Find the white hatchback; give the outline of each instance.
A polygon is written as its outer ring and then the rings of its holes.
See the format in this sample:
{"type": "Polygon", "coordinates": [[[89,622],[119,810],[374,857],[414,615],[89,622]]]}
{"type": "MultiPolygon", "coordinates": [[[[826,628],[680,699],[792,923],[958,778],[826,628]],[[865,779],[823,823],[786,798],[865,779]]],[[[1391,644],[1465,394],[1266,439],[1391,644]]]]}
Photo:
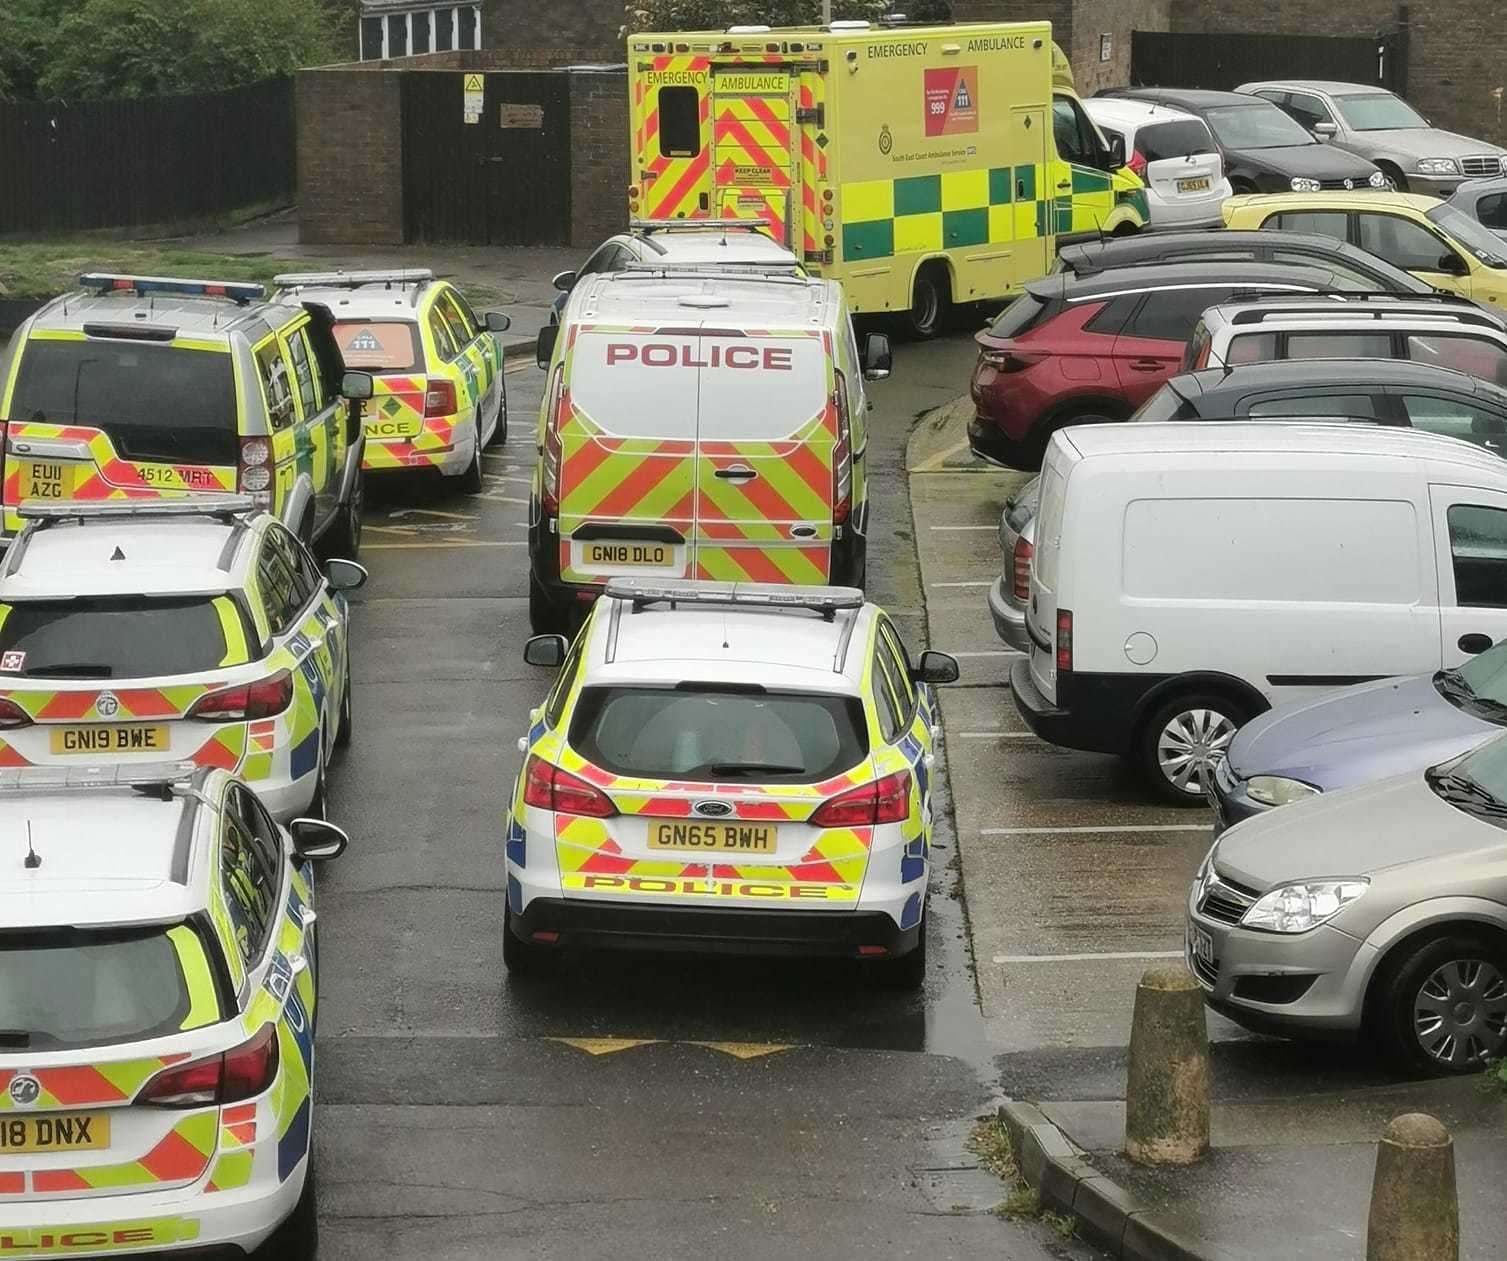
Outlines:
{"type": "Polygon", "coordinates": [[[1082,103],[1096,124],[1109,140],[1122,138],[1128,165],[1145,182],[1152,229],[1220,227],[1222,203],[1233,194],[1217,147],[1204,121],[1190,114],[1152,102],[1112,98],[1091,98],[1082,103]]]}

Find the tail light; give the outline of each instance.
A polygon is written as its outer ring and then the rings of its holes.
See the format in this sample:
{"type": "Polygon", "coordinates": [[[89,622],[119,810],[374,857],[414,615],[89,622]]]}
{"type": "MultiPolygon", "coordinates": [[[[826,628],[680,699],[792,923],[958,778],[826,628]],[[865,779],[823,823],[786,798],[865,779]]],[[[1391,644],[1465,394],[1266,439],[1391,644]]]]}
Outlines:
{"type": "Polygon", "coordinates": [[[600,818],[613,817],[617,812],[612,800],[599,789],[576,776],[535,756],[531,756],[525,768],[524,800],[526,804],[564,814],[600,818]]]}
{"type": "Polygon", "coordinates": [[[168,1108],[193,1108],[234,1103],[259,1096],[273,1084],[279,1065],[279,1050],[275,1024],[267,1023],[249,1040],[229,1052],[167,1069],[148,1081],[134,1100],[135,1104],[168,1108]]]}
{"type": "Polygon", "coordinates": [[[8,699],[0,699],[0,729],[13,729],[25,726],[31,725],[32,720],[29,714],[17,703],[8,699]]]}
{"type": "Polygon", "coordinates": [[[185,716],[190,719],[206,721],[237,721],[271,717],[284,711],[292,701],[294,688],[291,672],[283,670],[265,679],[209,693],[195,702],[185,716]]]}
{"type": "Polygon", "coordinates": [[[270,440],[264,437],[253,437],[241,439],[238,464],[238,490],[249,495],[262,507],[270,507],[272,500],[272,479],[273,475],[270,440]]]}
{"type": "Polygon", "coordinates": [[[1138,150],[1132,152],[1127,164],[1130,170],[1144,181],[1147,177],[1148,165],[1145,156],[1138,150]]]}
{"type": "Polygon", "coordinates": [[[908,771],[901,771],[826,800],[807,820],[811,825],[825,828],[863,826],[903,822],[909,817],[910,807],[909,798],[911,777],[908,771]]]}
{"type": "Polygon", "coordinates": [[[980,356],[982,362],[1002,373],[1012,373],[1026,370],[1043,362],[1051,356],[1047,352],[1023,350],[1014,348],[990,347],[981,347],[980,356]]]}
{"type": "Polygon", "coordinates": [[[563,365],[556,368],[550,391],[550,404],[547,411],[542,457],[541,497],[543,511],[549,515],[557,515],[560,505],[560,488],[563,459],[561,429],[568,415],[569,401],[563,387],[563,365]]]}
{"type": "Polygon", "coordinates": [[[1015,599],[1022,603],[1028,602],[1030,595],[1030,583],[1031,565],[1034,554],[1034,545],[1024,538],[1017,538],[1013,551],[1012,560],[1013,594],[1015,599]]]}
{"type": "Polygon", "coordinates": [[[845,378],[842,373],[837,372],[833,403],[837,414],[838,437],[833,452],[833,520],[835,524],[843,524],[849,519],[852,507],[852,457],[850,407],[845,378]]]}
{"type": "Polygon", "coordinates": [[[1056,621],[1056,665],[1059,673],[1073,671],[1073,615],[1069,610],[1058,609],[1056,621]]]}
{"type": "Polygon", "coordinates": [[[432,377],[428,379],[424,401],[424,414],[426,418],[451,416],[458,410],[456,387],[453,382],[447,379],[432,377]]]}

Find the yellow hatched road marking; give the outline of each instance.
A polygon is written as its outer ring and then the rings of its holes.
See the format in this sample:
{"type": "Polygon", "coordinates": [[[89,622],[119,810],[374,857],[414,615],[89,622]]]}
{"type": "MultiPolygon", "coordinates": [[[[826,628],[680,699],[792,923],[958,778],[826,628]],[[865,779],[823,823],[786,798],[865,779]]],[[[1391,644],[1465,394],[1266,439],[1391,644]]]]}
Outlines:
{"type": "Polygon", "coordinates": [[[693,1046],[722,1053],[740,1060],[750,1060],[799,1048],[799,1044],[706,1040],[693,1040],[681,1042],[647,1038],[585,1037],[567,1037],[553,1036],[544,1040],[563,1044],[597,1057],[613,1054],[644,1046],[658,1045],[693,1046]]]}
{"type": "Polygon", "coordinates": [[[796,1048],[796,1044],[786,1044],[718,1041],[694,1041],[688,1044],[721,1052],[741,1060],[748,1060],[782,1052],[796,1048]]]}
{"type": "Polygon", "coordinates": [[[660,1040],[656,1039],[634,1039],[605,1037],[594,1038],[551,1037],[546,1040],[563,1044],[585,1052],[593,1056],[603,1056],[631,1049],[640,1046],[657,1044],[660,1040]]]}

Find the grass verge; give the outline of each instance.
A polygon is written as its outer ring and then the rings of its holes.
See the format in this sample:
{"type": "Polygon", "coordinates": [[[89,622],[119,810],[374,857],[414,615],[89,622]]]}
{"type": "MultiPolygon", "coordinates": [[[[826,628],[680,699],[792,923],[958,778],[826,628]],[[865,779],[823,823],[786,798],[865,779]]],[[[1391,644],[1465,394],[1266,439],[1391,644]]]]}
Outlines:
{"type": "Polygon", "coordinates": [[[1076,1234],[1077,1223],[1074,1217],[1044,1209],[1036,1190],[1025,1184],[1007,1127],[996,1114],[979,1118],[968,1137],[967,1146],[982,1168],[1001,1180],[1007,1188],[1006,1197],[991,1210],[996,1216],[1013,1221],[1040,1221],[1065,1241],[1076,1234]]]}
{"type": "Polygon", "coordinates": [[[0,241],[0,296],[15,298],[46,298],[75,289],[80,273],[93,270],[142,275],[163,275],[269,284],[276,273],[293,270],[309,270],[306,262],[272,256],[232,256],[143,242],[122,242],[99,238],[78,237],[31,241],[0,241]]]}

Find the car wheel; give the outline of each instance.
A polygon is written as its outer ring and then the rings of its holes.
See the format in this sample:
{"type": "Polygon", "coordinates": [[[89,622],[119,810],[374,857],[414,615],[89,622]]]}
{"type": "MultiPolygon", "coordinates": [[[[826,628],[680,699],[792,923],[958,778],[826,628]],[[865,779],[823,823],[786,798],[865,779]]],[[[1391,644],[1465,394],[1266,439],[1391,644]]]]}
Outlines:
{"type": "Polygon", "coordinates": [[[303,1190],[292,1213],[274,1232],[257,1254],[261,1261],[315,1261],[318,1251],[318,1197],[311,1144],[303,1190]]]}
{"type": "Polygon", "coordinates": [[[905,955],[868,964],[872,981],[882,988],[899,991],[915,991],[924,987],[927,963],[927,919],[923,913],[917,946],[905,955]]]}
{"type": "Polygon", "coordinates": [[[907,331],[918,340],[930,339],[939,332],[950,304],[949,288],[946,271],[940,265],[928,264],[919,269],[915,280],[911,305],[905,321],[907,331]]]}
{"type": "Polygon", "coordinates": [[[1243,195],[1254,194],[1258,191],[1254,183],[1248,180],[1236,178],[1230,180],[1232,195],[1243,195]]]}
{"type": "Polygon", "coordinates": [[[475,440],[472,460],[461,476],[461,489],[465,494],[472,495],[479,494],[483,488],[482,452],[483,448],[481,416],[479,411],[474,419],[475,429],[475,440]]]}
{"type": "Polygon", "coordinates": [[[523,940],[513,931],[511,909],[505,905],[503,928],[503,960],[506,968],[511,975],[521,977],[539,974],[549,969],[558,957],[554,949],[523,940]]]}
{"type": "Polygon", "coordinates": [[[349,747],[353,738],[353,709],[351,664],[349,658],[349,649],[347,645],[347,657],[344,675],[344,684],[340,715],[339,732],[335,741],[335,747],[343,750],[349,747]]]}
{"type": "Polygon", "coordinates": [[[1141,726],[1138,738],[1137,761],[1160,797],[1179,805],[1199,805],[1205,803],[1204,782],[1224,756],[1234,734],[1249,716],[1248,708],[1214,693],[1191,693],[1173,699],[1158,707],[1141,726]]]}
{"type": "Polygon", "coordinates": [[[1391,977],[1383,998],[1384,1039],[1394,1057],[1404,1066],[1416,1072],[1434,1075],[1476,1073],[1489,1061],[1507,1054],[1507,949],[1501,942],[1465,931],[1425,943],[1406,958],[1391,977]]]}
{"type": "Polygon", "coordinates": [[[1386,177],[1390,186],[1393,191],[1404,193],[1408,192],[1408,181],[1399,168],[1392,164],[1385,162],[1378,162],[1377,166],[1386,177]]]}
{"type": "Polygon", "coordinates": [[[499,372],[500,398],[496,424],[487,445],[490,449],[502,445],[506,440],[508,432],[508,412],[506,375],[499,372]]]}

